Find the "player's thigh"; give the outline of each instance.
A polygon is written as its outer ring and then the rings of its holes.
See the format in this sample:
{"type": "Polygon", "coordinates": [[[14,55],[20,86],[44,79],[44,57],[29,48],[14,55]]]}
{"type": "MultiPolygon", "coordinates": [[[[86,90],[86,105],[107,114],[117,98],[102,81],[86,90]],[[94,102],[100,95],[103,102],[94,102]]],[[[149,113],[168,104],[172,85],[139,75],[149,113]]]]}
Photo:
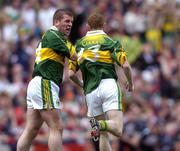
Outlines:
{"type": "Polygon", "coordinates": [[[61,114],[59,109],[49,109],[45,110],[40,110],[40,114],[41,114],[43,120],[45,121],[49,128],[54,129],[62,130],[63,128],[63,123],[61,118],[61,114]]]}
{"type": "Polygon", "coordinates": [[[39,112],[40,111],[33,109],[29,108],[27,109],[26,118],[26,129],[30,131],[35,130],[39,130],[42,125],[43,121],[39,112]]]}
{"type": "Polygon", "coordinates": [[[86,101],[88,109],[87,115],[89,116],[87,117],[94,117],[99,116],[104,114],[103,111],[102,107],[102,103],[98,88],[98,86],[95,90],[88,94],[86,94],[86,101]]]}
{"type": "Polygon", "coordinates": [[[106,112],[112,110],[119,110],[119,111],[123,109],[122,102],[121,96],[122,97],[120,88],[117,83],[114,79],[106,79],[102,80],[101,88],[100,86],[101,97],[103,101],[102,108],[103,106],[103,112],[106,112]]]}
{"type": "Polygon", "coordinates": [[[59,109],[61,108],[60,104],[59,95],[59,88],[53,81],[46,79],[43,78],[39,76],[35,76],[31,81],[28,86],[27,93],[27,106],[28,108],[39,109],[39,110],[44,109],[50,109],[55,108],[59,109]]]}

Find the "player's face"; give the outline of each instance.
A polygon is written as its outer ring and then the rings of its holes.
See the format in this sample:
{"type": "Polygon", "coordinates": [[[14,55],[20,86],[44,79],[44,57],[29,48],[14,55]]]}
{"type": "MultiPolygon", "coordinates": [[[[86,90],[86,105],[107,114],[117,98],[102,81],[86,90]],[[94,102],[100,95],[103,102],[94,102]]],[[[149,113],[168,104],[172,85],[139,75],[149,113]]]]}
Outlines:
{"type": "Polygon", "coordinates": [[[73,21],[73,17],[65,14],[66,15],[63,15],[62,19],[56,22],[56,26],[59,30],[60,31],[66,35],[64,36],[67,36],[68,37],[71,31],[73,21]]]}

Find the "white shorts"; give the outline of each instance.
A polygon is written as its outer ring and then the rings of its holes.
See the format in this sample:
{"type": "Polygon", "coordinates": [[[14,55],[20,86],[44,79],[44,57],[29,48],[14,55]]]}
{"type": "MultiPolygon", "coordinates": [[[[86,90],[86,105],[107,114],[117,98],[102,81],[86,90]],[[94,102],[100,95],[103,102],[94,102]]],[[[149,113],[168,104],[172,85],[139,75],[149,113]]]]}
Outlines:
{"type": "Polygon", "coordinates": [[[59,87],[54,82],[50,80],[44,79],[42,77],[38,76],[35,76],[30,82],[27,89],[27,108],[40,109],[50,109],[54,108],[58,109],[62,108],[60,107],[59,92],[59,87]]]}
{"type": "Polygon", "coordinates": [[[87,115],[90,117],[101,115],[108,111],[113,110],[122,110],[121,92],[119,87],[114,79],[102,79],[98,87],[93,91],[90,93],[86,95],[86,99],[88,110],[88,111],[87,115]]]}

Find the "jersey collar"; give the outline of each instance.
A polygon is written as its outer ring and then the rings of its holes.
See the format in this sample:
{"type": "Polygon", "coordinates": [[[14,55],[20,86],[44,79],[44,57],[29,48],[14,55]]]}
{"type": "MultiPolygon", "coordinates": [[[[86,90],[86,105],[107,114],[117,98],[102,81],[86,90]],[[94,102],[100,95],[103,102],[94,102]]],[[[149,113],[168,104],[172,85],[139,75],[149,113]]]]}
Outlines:
{"type": "Polygon", "coordinates": [[[62,35],[65,36],[65,34],[58,30],[59,29],[55,26],[52,26],[50,29],[50,30],[57,31],[62,35]]]}
{"type": "Polygon", "coordinates": [[[52,26],[50,29],[57,31],[59,31],[57,27],[56,26],[52,26]]]}
{"type": "Polygon", "coordinates": [[[93,31],[88,31],[86,34],[86,36],[92,36],[102,34],[107,34],[102,30],[91,30],[93,31]]]}

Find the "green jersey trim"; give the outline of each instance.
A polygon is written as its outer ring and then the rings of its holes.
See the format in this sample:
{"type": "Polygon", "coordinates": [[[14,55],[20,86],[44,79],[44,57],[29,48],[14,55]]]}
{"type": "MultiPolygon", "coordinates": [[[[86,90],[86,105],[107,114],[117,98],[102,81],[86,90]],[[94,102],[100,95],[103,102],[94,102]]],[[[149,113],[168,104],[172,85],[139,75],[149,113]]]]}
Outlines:
{"type": "Polygon", "coordinates": [[[119,84],[116,82],[118,90],[118,109],[119,111],[123,110],[122,101],[122,94],[119,84]]]}

